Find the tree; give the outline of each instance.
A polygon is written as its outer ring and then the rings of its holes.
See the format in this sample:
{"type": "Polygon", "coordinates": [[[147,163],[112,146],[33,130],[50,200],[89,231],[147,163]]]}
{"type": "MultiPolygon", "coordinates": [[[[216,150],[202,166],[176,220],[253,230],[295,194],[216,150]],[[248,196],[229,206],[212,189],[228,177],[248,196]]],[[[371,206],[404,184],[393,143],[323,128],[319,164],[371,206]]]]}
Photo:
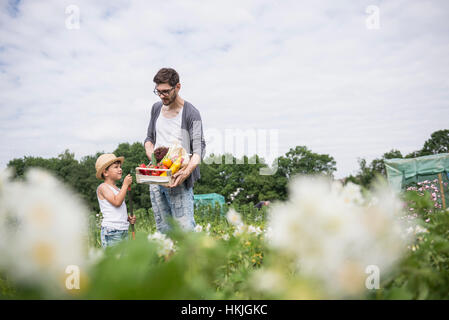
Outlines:
{"type": "Polygon", "coordinates": [[[267,184],[271,189],[277,196],[277,199],[286,200],[288,195],[287,189],[289,180],[295,175],[300,174],[324,174],[332,177],[334,172],[336,171],[336,161],[330,156],[326,154],[320,154],[314,153],[305,146],[297,146],[293,149],[292,147],[284,156],[279,157],[276,159],[278,167],[277,171],[270,180],[271,184],[267,184]]]}
{"type": "Polygon", "coordinates": [[[278,158],[278,171],[280,175],[284,176],[288,179],[296,174],[310,174],[323,173],[332,177],[333,172],[336,171],[336,161],[330,156],[326,154],[318,154],[308,150],[306,146],[296,146],[296,149],[290,149],[285,155],[278,158]]]}
{"type": "MultiPolygon", "coordinates": [[[[217,155],[211,155],[200,164],[201,178],[194,185],[194,194],[209,193],[218,193],[225,196],[227,202],[242,204],[256,203],[262,200],[285,200],[287,196],[287,184],[291,176],[300,173],[323,173],[331,175],[336,169],[334,160],[330,156],[313,153],[305,147],[296,147],[277,159],[279,169],[272,175],[260,175],[260,169],[266,166],[264,159],[254,156],[250,158],[244,156],[239,160],[231,154],[217,155]],[[218,163],[214,163],[210,160],[219,159],[218,163]]],[[[11,160],[7,167],[13,167],[16,172],[16,177],[22,177],[29,167],[40,167],[50,171],[68,185],[73,191],[81,196],[92,211],[99,212],[96,190],[101,181],[95,177],[95,166],[96,160],[103,152],[84,157],[79,161],[75,160],[75,155],[67,149],[57,157],[48,159],[29,157],[11,160]]],[[[148,163],[144,147],[139,141],[132,144],[121,142],[113,152],[116,156],[124,156],[125,160],[122,167],[123,171],[123,177],[130,172],[134,175],[134,169],[142,163],[148,163]]],[[[132,186],[134,208],[150,208],[151,204],[148,184],[137,184],[135,178],[132,186]]],[[[117,185],[121,187],[121,180],[117,185]]]]}
{"type": "Polygon", "coordinates": [[[194,188],[195,194],[210,193],[218,193],[224,196],[227,202],[242,203],[246,203],[259,201],[261,197],[269,197],[273,199],[274,194],[266,194],[266,189],[270,179],[259,174],[259,169],[265,166],[263,159],[256,156],[249,158],[246,156],[238,159],[231,154],[218,155],[210,154],[200,165],[201,179],[196,182],[194,188]]]}
{"type": "Polygon", "coordinates": [[[444,129],[446,130],[441,130],[433,132],[428,140],[424,143],[423,148],[417,151],[414,151],[406,155],[406,158],[412,158],[429,155],[436,154],[445,153],[449,153],[449,129],[444,129]]]}
{"type": "Polygon", "coordinates": [[[448,153],[449,151],[449,130],[447,129],[445,130],[440,130],[435,132],[431,134],[431,138],[426,141],[421,151],[421,155],[427,155],[444,153],[448,153]]]}
{"type": "Polygon", "coordinates": [[[345,183],[352,182],[360,185],[364,187],[369,188],[371,184],[374,180],[377,175],[386,176],[385,159],[404,158],[399,150],[392,149],[391,151],[384,153],[380,159],[375,159],[368,165],[366,160],[362,158],[358,160],[359,164],[359,170],[355,177],[351,175],[345,179],[345,183]]]}

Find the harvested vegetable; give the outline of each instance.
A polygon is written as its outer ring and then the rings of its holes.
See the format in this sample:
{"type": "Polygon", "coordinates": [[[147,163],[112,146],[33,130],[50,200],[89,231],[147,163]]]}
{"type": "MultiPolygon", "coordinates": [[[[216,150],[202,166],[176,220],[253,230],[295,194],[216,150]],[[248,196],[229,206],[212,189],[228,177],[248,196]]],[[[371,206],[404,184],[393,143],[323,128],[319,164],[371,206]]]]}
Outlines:
{"type": "Polygon", "coordinates": [[[178,158],[172,165],[170,168],[170,169],[172,173],[173,174],[177,172],[181,166],[182,162],[181,159],[183,158],[178,158]]]}
{"type": "Polygon", "coordinates": [[[159,147],[154,150],[154,154],[156,159],[156,163],[158,163],[164,158],[167,153],[169,149],[166,147],[159,147]]]}
{"type": "Polygon", "coordinates": [[[170,168],[172,164],[172,160],[168,158],[167,158],[163,160],[162,163],[164,165],[168,168],[170,168]]]}

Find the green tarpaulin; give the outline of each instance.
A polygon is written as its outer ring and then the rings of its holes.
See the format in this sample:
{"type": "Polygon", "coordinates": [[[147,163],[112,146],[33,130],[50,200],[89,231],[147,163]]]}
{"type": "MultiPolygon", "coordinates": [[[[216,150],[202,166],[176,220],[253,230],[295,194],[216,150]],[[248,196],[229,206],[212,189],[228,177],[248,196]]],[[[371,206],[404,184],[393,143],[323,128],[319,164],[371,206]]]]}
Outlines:
{"type": "Polygon", "coordinates": [[[449,193],[449,189],[445,184],[449,182],[449,153],[440,154],[406,159],[389,159],[384,161],[386,168],[388,182],[398,192],[402,190],[410,184],[426,181],[426,180],[438,187],[444,195],[446,206],[448,205],[449,193]],[[441,178],[443,185],[443,190],[441,190],[439,179],[439,174],[441,174],[441,178]]]}
{"type": "Polygon", "coordinates": [[[195,205],[204,204],[211,204],[214,208],[217,202],[220,206],[225,204],[225,200],[224,196],[221,195],[216,193],[211,193],[209,194],[198,194],[194,195],[194,201],[195,205]]]}

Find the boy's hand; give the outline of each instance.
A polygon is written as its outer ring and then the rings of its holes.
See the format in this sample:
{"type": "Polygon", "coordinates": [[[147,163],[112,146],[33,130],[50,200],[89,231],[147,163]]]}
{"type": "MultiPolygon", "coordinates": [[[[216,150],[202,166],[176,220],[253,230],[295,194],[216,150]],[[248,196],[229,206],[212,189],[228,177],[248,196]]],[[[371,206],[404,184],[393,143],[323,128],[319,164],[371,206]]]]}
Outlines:
{"type": "Polygon", "coordinates": [[[130,224],[135,224],[136,220],[136,216],[131,216],[133,217],[129,216],[128,215],[128,220],[130,224]]]}
{"type": "Polygon", "coordinates": [[[127,187],[131,185],[132,183],[132,177],[129,173],[124,179],[123,184],[127,187]]]}

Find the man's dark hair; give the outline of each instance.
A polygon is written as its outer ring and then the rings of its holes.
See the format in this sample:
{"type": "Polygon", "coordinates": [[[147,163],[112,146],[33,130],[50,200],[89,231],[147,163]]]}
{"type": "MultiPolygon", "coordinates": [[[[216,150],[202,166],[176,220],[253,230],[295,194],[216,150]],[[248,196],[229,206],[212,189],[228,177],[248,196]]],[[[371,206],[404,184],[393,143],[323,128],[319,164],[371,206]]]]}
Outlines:
{"type": "Polygon", "coordinates": [[[174,87],[179,81],[179,75],[174,69],[170,68],[161,68],[155,76],[153,80],[157,85],[160,84],[167,83],[171,86],[174,87]]]}

